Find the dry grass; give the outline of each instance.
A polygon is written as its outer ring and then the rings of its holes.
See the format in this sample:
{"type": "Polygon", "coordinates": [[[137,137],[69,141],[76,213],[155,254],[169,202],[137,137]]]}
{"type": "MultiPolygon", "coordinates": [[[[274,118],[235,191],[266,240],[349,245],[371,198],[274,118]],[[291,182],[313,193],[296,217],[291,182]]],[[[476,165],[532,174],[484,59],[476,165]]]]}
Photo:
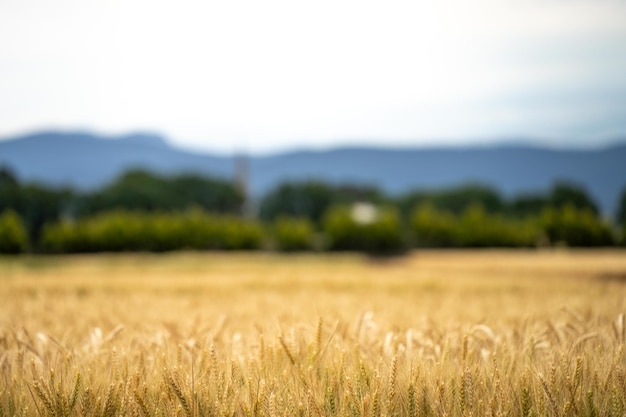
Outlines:
{"type": "Polygon", "coordinates": [[[287,257],[268,254],[190,254],[0,259],[0,416],[24,415],[59,416],[210,416],[377,415],[520,416],[623,416],[626,412],[626,320],[626,253],[622,251],[476,252],[432,252],[389,261],[374,261],[355,256],[312,255],[287,257]]]}

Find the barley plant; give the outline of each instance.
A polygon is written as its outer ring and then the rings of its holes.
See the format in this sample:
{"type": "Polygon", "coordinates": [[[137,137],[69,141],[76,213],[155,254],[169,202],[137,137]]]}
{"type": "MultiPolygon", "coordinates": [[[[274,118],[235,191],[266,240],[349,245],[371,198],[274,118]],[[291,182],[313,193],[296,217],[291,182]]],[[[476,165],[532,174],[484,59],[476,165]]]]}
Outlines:
{"type": "Polygon", "coordinates": [[[555,416],[626,416],[626,275],[626,255],[622,252],[426,252],[390,260],[372,260],[351,256],[297,256],[176,254],[160,257],[146,255],[60,258],[7,258],[0,261],[0,297],[0,416],[555,416]]]}

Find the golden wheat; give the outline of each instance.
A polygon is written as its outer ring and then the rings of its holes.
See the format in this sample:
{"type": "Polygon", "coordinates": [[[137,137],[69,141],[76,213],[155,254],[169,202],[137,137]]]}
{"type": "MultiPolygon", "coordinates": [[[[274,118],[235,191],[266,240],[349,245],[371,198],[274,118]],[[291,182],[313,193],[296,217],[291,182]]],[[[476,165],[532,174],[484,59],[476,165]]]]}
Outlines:
{"type": "Polygon", "coordinates": [[[262,254],[190,254],[48,258],[7,258],[0,261],[0,370],[0,416],[383,416],[623,416],[626,412],[626,363],[624,319],[626,308],[626,252],[484,252],[425,252],[395,260],[382,261],[350,256],[314,256],[284,257],[262,254]]]}

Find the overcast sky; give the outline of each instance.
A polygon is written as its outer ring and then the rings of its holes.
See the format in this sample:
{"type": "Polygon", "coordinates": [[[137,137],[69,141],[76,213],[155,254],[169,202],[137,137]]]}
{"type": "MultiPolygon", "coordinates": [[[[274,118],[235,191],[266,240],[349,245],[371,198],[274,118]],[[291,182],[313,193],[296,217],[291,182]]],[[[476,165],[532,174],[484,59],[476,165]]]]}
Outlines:
{"type": "Polygon", "coordinates": [[[159,131],[178,145],[224,152],[258,152],[307,147],[325,147],[346,144],[409,145],[487,142],[500,139],[527,138],[557,145],[595,145],[626,136],[626,0],[503,0],[355,1],[333,0],[298,1],[18,0],[0,0],[0,137],[50,128],[92,130],[97,133],[116,134],[139,130],[159,131]]]}

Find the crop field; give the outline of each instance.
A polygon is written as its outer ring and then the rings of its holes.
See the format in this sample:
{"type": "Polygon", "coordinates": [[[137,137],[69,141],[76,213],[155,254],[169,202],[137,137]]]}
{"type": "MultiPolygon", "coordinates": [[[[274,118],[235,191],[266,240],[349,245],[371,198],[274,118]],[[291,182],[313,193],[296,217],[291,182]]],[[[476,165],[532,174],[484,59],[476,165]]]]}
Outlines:
{"type": "Polygon", "coordinates": [[[372,259],[355,255],[282,255],[266,253],[192,253],[0,258],[0,416],[498,416],[622,416],[626,415],[626,252],[622,250],[574,251],[560,250],[530,251],[418,251],[401,258],[372,259]]]}

